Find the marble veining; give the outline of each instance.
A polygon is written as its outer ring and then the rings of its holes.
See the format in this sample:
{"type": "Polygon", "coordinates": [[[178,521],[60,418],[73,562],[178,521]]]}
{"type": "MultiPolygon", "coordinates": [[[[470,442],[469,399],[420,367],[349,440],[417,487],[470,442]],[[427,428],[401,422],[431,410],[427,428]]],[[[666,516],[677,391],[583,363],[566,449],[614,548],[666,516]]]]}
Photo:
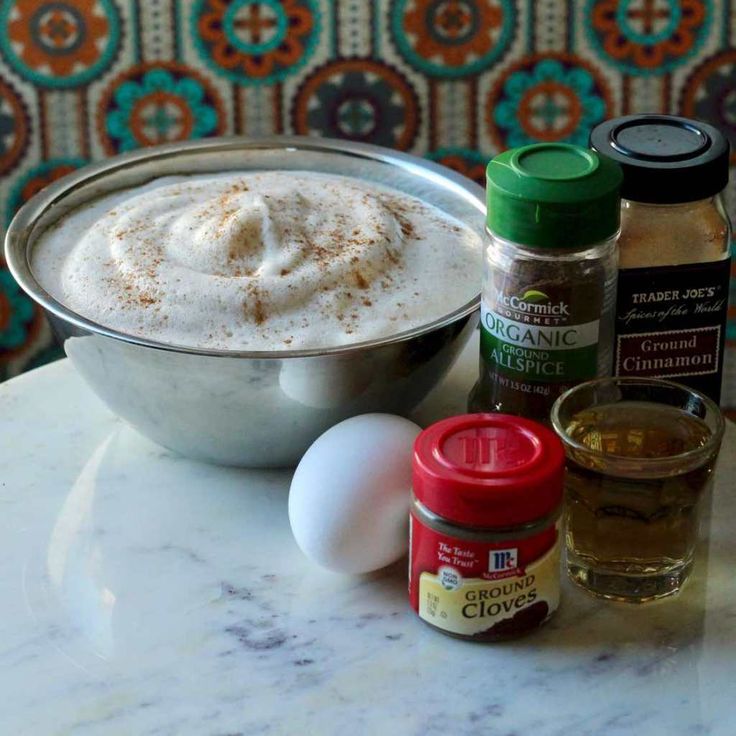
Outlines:
{"type": "MultiPolygon", "coordinates": [[[[348,577],[319,570],[302,557],[290,536],[286,508],[290,472],[219,468],[180,458],[148,441],[114,417],[84,386],[67,360],[29,373],[0,387],[0,735],[250,736],[260,734],[424,736],[486,734],[490,736],[590,736],[657,735],[732,736],[736,733],[736,587],[733,582],[736,449],[736,429],[729,427],[695,574],[680,598],[643,607],[604,604],[565,584],[560,612],[546,627],[525,639],[489,647],[447,638],[423,625],[407,607],[405,561],[368,576],[348,577]]],[[[476,368],[476,345],[473,341],[447,380],[417,412],[421,422],[460,411],[476,368]]]]}

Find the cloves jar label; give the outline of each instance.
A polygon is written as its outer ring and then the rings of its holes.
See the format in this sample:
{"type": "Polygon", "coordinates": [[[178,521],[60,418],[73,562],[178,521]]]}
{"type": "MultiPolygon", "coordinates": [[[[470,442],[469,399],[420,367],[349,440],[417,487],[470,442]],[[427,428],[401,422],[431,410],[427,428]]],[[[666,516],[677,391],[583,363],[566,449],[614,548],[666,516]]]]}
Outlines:
{"type": "Polygon", "coordinates": [[[719,401],[730,273],[730,258],[719,261],[668,267],[622,269],[619,274],[618,287],[614,370],[616,375],[671,378],[703,392],[715,400],[719,401]]]}
{"type": "Polygon", "coordinates": [[[414,609],[423,620],[449,633],[481,639],[505,638],[540,624],[556,610],[559,602],[559,568],[560,556],[559,531],[556,524],[529,538],[491,543],[465,540],[447,536],[425,525],[412,514],[411,525],[410,599],[414,609]]]}

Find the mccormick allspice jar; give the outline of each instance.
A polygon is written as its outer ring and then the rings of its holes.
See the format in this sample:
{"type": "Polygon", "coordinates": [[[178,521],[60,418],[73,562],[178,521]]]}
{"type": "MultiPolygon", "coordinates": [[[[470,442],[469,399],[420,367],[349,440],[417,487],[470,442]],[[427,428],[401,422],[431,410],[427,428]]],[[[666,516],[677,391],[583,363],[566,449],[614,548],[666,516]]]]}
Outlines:
{"type": "Polygon", "coordinates": [[[614,119],[597,126],[591,134],[591,145],[599,154],[617,162],[623,169],[620,257],[615,328],[614,375],[669,378],[699,390],[718,403],[721,392],[724,341],[728,307],[730,227],[721,197],[729,176],[729,144],[716,128],[701,122],[665,115],[635,115],[614,119]]]}
{"type": "Polygon", "coordinates": [[[561,442],[551,430],[532,421],[504,414],[475,414],[448,418],[425,429],[415,440],[413,467],[413,500],[410,518],[410,553],[409,594],[412,607],[425,622],[447,634],[471,640],[490,641],[519,636],[539,626],[553,614],[559,603],[560,567],[560,531],[558,522],[563,494],[564,451],[561,442]]]}
{"type": "Polygon", "coordinates": [[[480,377],[469,398],[469,411],[495,411],[514,414],[548,423],[550,408],[558,396],[576,383],[610,374],[617,264],[616,238],[620,219],[619,187],[623,176],[619,166],[590,150],[568,144],[542,143],[506,151],[490,161],[487,170],[487,243],[485,251],[481,320],[480,377]]]}

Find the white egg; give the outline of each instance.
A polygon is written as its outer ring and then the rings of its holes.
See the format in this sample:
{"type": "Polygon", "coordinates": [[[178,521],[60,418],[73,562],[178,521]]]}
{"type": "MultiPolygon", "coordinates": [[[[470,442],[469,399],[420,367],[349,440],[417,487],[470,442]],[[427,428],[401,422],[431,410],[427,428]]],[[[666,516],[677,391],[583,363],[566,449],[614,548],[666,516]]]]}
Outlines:
{"type": "Polygon", "coordinates": [[[365,414],[348,419],[332,427],[312,444],[297,467],[291,483],[289,499],[289,515],[292,531],[299,546],[310,559],[331,570],[346,573],[363,573],[385,567],[403,556],[408,548],[408,517],[410,504],[413,443],[421,428],[405,418],[387,414],[365,414]]]}

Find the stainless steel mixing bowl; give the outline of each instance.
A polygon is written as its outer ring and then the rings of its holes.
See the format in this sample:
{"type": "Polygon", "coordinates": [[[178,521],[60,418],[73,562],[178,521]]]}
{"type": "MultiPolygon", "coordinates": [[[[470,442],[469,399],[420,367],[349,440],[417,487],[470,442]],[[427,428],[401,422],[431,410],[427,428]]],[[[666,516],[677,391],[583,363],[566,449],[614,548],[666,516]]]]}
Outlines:
{"type": "Polygon", "coordinates": [[[30,255],[40,233],[66,213],[103,194],[143,183],[159,176],[237,170],[307,170],[348,175],[391,186],[439,207],[481,233],[485,224],[483,189],[461,176],[428,161],[374,146],[313,138],[279,137],[264,139],[223,138],[171,144],[129,153],[82,169],[49,186],[34,197],[15,215],[6,235],[6,260],[19,285],[44,308],[73,365],[110,409],[149,438],[184,455],[218,463],[257,467],[292,466],[316,437],[333,424],[352,415],[374,411],[407,414],[445,375],[477,323],[478,296],[436,322],[382,339],[328,349],[262,352],[201,350],[166,344],[117,332],[73,312],[48,294],[34,276],[30,255]]]}

